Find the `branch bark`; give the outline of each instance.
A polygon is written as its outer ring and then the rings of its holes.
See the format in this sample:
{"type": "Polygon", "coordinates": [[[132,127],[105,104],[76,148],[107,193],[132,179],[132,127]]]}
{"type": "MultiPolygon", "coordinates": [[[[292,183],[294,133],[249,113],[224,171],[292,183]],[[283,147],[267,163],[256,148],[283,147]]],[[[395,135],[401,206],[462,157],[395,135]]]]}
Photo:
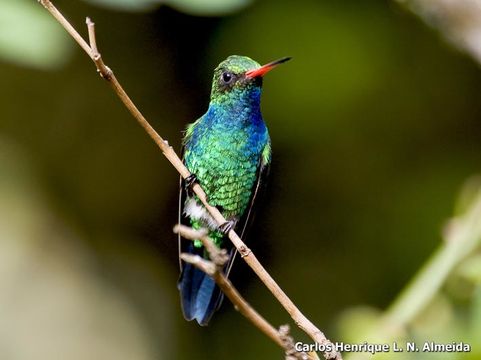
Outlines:
{"type": "MultiPolygon", "coordinates": [[[[94,23],[88,18],[87,23],[90,40],[90,46],[57,9],[50,0],[37,0],[58,21],[88,55],[96,66],[99,73],[110,85],[132,115],[157,145],[168,160],[185,180],[191,174],[170,145],[152,127],[132,101],[115,76],[112,70],[105,65],[97,48],[95,37],[94,23]]],[[[316,342],[322,345],[331,345],[331,343],[320,329],[315,326],[299,309],[268,273],[252,252],[232,229],[228,236],[243,258],[289,314],[296,324],[300,328],[316,342]]],[[[223,224],[226,220],[217,208],[208,204],[206,195],[199,184],[195,184],[192,190],[198,197],[211,215],[219,225],[223,224]]],[[[341,354],[335,351],[330,351],[323,354],[326,359],[342,360],[341,354]]],[[[330,349],[334,346],[326,346],[330,349]]]]}
{"type": "Polygon", "coordinates": [[[229,280],[223,274],[222,270],[229,258],[226,251],[218,248],[207,235],[207,232],[200,230],[195,230],[189,227],[177,224],[174,228],[174,232],[191,241],[198,239],[202,242],[210,257],[210,261],[206,260],[199,256],[185,253],[181,253],[182,260],[192,264],[213,278],[222,291],[233,304],[237,310],[255,326],[265,334],[285,351],[286,357],[303,360],[312,359],[319,359],[316,354],[310,356],[303,352],[297,352],[294,348],[294,343],[289,334],[288,327],[282,326],[279,331],[277,330],[254,309],[239,293],[229,280]]]}

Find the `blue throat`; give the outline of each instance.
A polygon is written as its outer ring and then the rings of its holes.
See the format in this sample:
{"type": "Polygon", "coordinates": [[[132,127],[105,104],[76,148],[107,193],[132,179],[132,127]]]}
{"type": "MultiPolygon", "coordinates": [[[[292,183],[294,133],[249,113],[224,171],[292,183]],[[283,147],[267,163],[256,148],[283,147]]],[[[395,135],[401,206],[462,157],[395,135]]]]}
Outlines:
{"type": "Polygon", "coordinates": [[[260,109],[261,87],[249,87],[251,88],[235,89],[228,93],[211,100],[206,116],[213,116],[217,118],[221,121],[225,121],[245,126],[262,120],[260,109]]]}

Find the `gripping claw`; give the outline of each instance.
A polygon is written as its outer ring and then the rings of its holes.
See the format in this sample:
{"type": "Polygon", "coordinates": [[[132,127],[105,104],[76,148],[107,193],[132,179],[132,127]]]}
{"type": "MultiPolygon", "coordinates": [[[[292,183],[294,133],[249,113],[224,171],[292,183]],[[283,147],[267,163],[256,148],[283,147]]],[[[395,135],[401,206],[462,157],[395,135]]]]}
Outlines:
{"type": "Polygon", "coordinates": [[[223,235],[227,235],[233,228],[234,227],[236,222],[234,220],[230,220],[225,222],[218,227],[218,231],[220,231],[223,235]]]}
{"type": "Polygon", "coordinates": [[[192,174],[185,178],[185,189],[187,193],[188,196],[191,197],[193,196],[193,192],[192,189],[195,184],[199,182],[198,181],[196,174],[192,174]]]}

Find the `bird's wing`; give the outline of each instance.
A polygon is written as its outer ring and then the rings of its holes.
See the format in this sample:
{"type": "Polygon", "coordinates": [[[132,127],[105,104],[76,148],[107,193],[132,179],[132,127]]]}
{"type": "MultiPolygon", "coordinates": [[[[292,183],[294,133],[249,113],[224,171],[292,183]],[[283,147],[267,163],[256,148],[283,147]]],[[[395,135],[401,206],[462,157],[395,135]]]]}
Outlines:
{"type": "MultiPolygon", "coordinates": [[[[236,226],[236,230],[239,231],[240,229],[240,238],[245,242],[244,236],[252,220],[252,216],[254,212],[255,208],[256,199],[262,191],[264,185],[269,173],[271,152],[270,142],[268,142],[263,151],[258,167],[257,180],[254,186],[254,190],[251,196],[250,202],[248,207],[245,213],[239,221],[236,226]]],[[[238,251],[234,248],[232,253],[230,257],[229,263],[226,270],[226,277],[228,277],[232,268],[234,261],[238,251]]]]}
{"type": "MultiPolygon", "coordinates": [[[[262,153],[258,167],[257,180],[254,186],[254,190],[251,196],[249,205],[245,213],[241,218],[236,225],[235,230],[240,232],[241,239],[243,239],[247,229],[251,222],[254,211],[254,207],[255,201],[262,189],[269,172],[270,165],[271,151],[270,141],[268,141],[262,153]]],[[[180,224],[189,225],[189,220],[183,213],[183,207],[186,197],[186,193],[184,183],[184,179],[180,175],[179,186],[178,223],[180,224]]],[[[225,273],[228,278],[237,254],[235,247],[232,247],[230,251],[230,255],[228,263],[226,264],[225,273]]],[[[180,258],[180,254],[186,251],[186,242],[182,241],[182,237],[178,234],[178,242],[179,262],[180,270],[182,270],[182,261],[180,258]]],[[[184,146],[182,150],[182,155],[184,155],[184,146]]],[[[182,156],[182,160],[184,161],[184,156],[182,156]]]]}
{"type": "MultiPolygon", "coordinates": [[[[190,226],[190,222],[188,218],[183,214],[183,205],[185,202],[187,194],[186,194],[183,177],[180,174],[179,183],[179,191],[178,214],[178,224],[190,226]]],[[[181,154],[181,158],[183,163],[185,163],[185,158],[186,144],[190,141],[195,127],[199,122],[202,118],[198,118],[195,122],[188,124],[184,132],[184,136],[182,141],[181,154]]],[[[187,248],[188,242],[182,240],[181,234],[178,234],[178,249],[179,267],[182,272],[182,261],[179,255],[183,252],[186,252],[187,248]]]]}
{"type": "MultiPolygon", "coordinates": [[[[185,201],[186,195],[186,193],[184,187],[184,180],[182,176],[180,174],[179,179],[179,190],[178,211],[178,224],[181,224],[185,225],[187,224],[187,220],[185,216],[183,214],[183,205],[185,201]]],[[[182,238],[179,232],[178,237],[178,253],[179,265],[181,272],[182,270],[182,261],[180,256],[183,251],[182,250],[182,238]]]]}

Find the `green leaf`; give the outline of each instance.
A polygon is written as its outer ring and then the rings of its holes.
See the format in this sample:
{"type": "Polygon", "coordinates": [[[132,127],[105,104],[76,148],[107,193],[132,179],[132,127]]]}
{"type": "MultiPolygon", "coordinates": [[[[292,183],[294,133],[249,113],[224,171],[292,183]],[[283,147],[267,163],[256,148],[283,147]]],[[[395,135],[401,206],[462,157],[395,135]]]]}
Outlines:
{"type": "Polygon", "coordinates": [[[16,64],[35,68],[48,69],[54,68],[65,63],[69,58],[72,48],[72,43],[65,32],[36,1],[22,0],[4,0],[0,2],[0,58],[16,64]]]}

